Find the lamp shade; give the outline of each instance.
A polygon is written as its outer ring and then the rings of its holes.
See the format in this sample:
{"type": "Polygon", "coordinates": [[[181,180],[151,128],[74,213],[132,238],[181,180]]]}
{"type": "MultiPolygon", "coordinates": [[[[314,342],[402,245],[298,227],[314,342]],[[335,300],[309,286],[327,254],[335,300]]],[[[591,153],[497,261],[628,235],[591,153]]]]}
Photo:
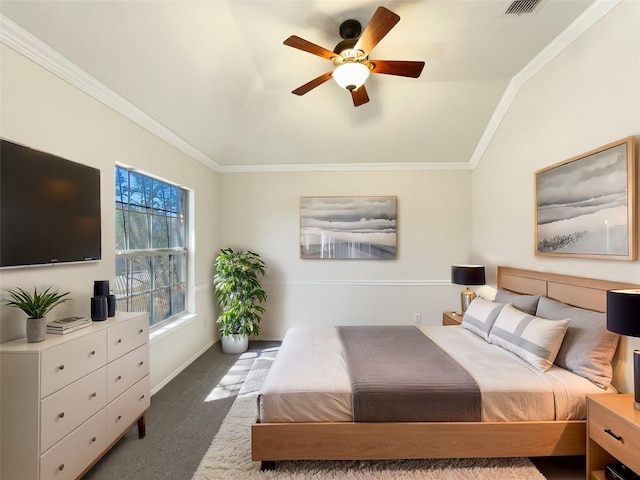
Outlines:
{"type": "Polygon", "coordinates": [[[451,279],[452,283],[456,284],[469,286],[470,285],[485,285],[485,268],[481,265],[453,265],[451,268],[451,279]]]}
{"type": "Polygon", "coordinates": [[[613,332],[628,336],[640,337],[640,289],[625,289],[621,290],[611,290],[607,291],[606,303],[607,317],[607,329],[613,332]]]}

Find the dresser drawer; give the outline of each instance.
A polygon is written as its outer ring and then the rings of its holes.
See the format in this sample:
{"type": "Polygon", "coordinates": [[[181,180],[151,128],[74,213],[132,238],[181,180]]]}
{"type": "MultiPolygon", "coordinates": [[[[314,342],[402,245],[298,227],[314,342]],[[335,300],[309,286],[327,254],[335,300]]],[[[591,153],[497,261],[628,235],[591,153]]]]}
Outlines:
{"type": "Polygon", "coordinates": [[[150,380],[148,375],[147,375],[115,400],[107,406],[107,427],[108,443],[115,441],[125,430],[131,424],[150,406],[150,380]]]}
{"type": "Polygon", "coordinates": [[[106,409],[103,409],[76,430],[53,448],[40,457],[40,479],[47,480],[74,480],[86,469],[88,465],[104,451],[108,444],[106,438],[106,409]]]}
{"type": "Polygon", "coordinates": [[[41,453],[46,451],[81,424],[106,406],[106,366],[88,375],[41,401],[41,453]]]}
{"type": "Polygon", "coordinates": [[[148,327],[148,318],[146,314],[128,321],[115,325],[108,330],[107,339],[107,361],[111,362],[125,354],[148,342],[148,327]]]}
{"type": "Polygon", "coordinates": [[[638,455],[638,449],[640,445],[640,431],[622,419],[616,416],[604,407],[594,402],[590,402],[588,414],[588,435],[609,453],[636,472],[640,472],[640,455],[638,455]]]}
{"type": "Polygon", "coordinates": [[[42,351],[41,357],[42,367],[41,398],[45,397],[106,364],[106,331],[99,331],[42,351]]]}
{"type": "Polygon", "coordinates": [[[107,402],[111,402],[129,388],[145,376],[149,374],[149,346],[147,342],[145,344],[112,362],[108,364],[107,371],[107,402]]]}

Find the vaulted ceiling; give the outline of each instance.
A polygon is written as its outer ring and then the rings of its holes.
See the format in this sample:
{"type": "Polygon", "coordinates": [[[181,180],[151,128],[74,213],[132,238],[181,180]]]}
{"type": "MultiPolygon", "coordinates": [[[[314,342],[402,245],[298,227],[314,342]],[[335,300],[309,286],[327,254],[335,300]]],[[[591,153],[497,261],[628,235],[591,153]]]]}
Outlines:
{"type": "Polygon", "coordinates": [[[285,0],[63,1],[1,1],[3,42],[20,51],[39,51],[37,55],[27,54],[70,81],[217,171],[378,168],[385,169],[472,168],[478,160],[519,87],[609,9],[599,0],[542,0],[529,14],[506,14],[510,0],[289,1],[285,0]],[[398,14],[402,19],[369,55],[372,59],[426,61],[425,67],[419,79],[372,74],[365,84],[371,101],[355,109],[348,93],[331,80],[300,97],[290,91],[334,68],[329,60],[283,45],[285,39],[294,34],[330,50],[341,40],[338,29],[343,20],[357,19],[365,26],[380,4],[398,14]]]}

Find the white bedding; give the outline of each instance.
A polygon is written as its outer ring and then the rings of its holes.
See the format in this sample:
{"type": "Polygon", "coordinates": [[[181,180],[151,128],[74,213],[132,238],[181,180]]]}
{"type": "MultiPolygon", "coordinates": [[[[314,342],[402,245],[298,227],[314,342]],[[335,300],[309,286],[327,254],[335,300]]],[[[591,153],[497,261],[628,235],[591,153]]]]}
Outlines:
{"type": "MultiPolygon", "coordinates": [[[[554,365],[548,372],[542,373],[519,358],[498,346],[490,344],[468,330],[458,326],[425,326],[416,328],[416,335],[421,332],[446,351],[471,374],[482,391],[482,415],[484,421],[559,420],[585,419],[586,415],[585,394],[613,393],[614,389],[603,390],[584,378],[554,365]]],[[[270,370],[258,396],[258,414],[261,422],[352,422],[350,382],[343,349],[335,327],[294,327],[288,331],[275,361],[270,370]]]]}

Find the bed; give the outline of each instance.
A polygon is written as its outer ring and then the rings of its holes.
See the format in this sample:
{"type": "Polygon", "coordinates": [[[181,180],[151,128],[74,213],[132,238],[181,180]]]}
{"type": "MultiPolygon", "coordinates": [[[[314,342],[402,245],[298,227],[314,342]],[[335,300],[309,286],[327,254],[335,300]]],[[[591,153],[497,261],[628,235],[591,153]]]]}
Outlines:
{"type": "MultiPolygon", "coordinates": [[[[462,421],[393,421],[377,418],[373,421],[354,421],[354,400],[348,387],[325,392],[326,408],[321,400],[311,399],[314,388],[289,389],[286,382],[297,383],[296,375],[317,378],[319,391],[323,392],[323,382],[348,384],[349,374],[341,363],[339,349],[345,349],[333,328],[294,332],[291,336],[309,336],[314,340],[301,352],[289,353],[285,343],[296,344],[287,337],[274,365],[276,372],[270,372],[258,397],[258,417],[252,428],[252,460],[262,462],[263,468],[273,468],[277,460],[350,460],[499,457],[577,455],[585,453],[586,428],[584,398],[586,394],[615,392],[612,386],[598,384],[598,377],[586,379],[554,364],[546,367],[544,376],[533,372],[532,381],[524,378],[519,383],[532,383],[534,392],[513,399],[503,393],[483,393],[480,418],[462,421]],[[296,373],[291,365],[316,364],[331,374],[329,379],[308,372],[296,373]],[[277,370],[281,370],[283,380],[278,379],[277,370]],[[279,397],[274,394],[275,390],[286,395],[279,397]],[[530,406],[521,408],[528,401],[530,406]]],[[[497,288],[513,296],[544,296],[548,305],[558,302],[562,314],[572,307],[598,312],[605,312],[606,290],[622,288],[637,288],[637,285],[498,266],[497,288]]],[[[464,341],[464,348],[454,348],[456,362],[468,366],[474,363],[473,355],[464,354],[473,350],[473,343],[486,342],[478,337],[482,332],[470,332],[469,327],[420,327],[427,337],[445,350],[464,341]]],[[[491,385],[503,382],[510,375],[516,379],[530,366],[528,362],[494,345],[497,363],[506,362],[500,355],[517,359],[506,374],[484,379],[491,385]]],[[[483,373],[473,373],[474,378],[483,377],[483,373]]],[[[568,332],[562,347],[570,340],[568,332]]],[[[562,361],[572,362],[566,354],[562,361]]]]}

